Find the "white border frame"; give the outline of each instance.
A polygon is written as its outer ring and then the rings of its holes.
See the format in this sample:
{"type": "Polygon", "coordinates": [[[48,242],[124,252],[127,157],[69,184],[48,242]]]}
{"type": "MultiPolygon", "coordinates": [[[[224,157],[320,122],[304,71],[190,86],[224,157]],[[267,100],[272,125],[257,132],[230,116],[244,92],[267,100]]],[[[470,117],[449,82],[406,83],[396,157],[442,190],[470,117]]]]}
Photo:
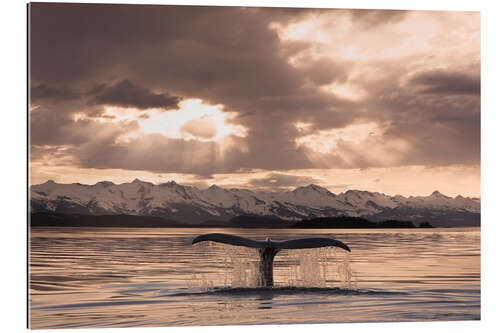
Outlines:
{"type": "MultiPolygon", "coordinates": [[[[481,10],[482,80],[482,125],[481,130],[482,160],[481,191],[482,207],[481,278],[482,282],[481,321],[395,323],[286,325],[194,327],[140,328],[127,329],[127,332],[158,332],[162,331],[191,333],[204,331],[222,333],[238,331],[243,333],[258,330],[278,332],[300,332],[306,329],[313,329],[319,332],[328,332],[332,330],[345,329],[355,333],[368,331],[389,333],[394,332],[440,332],[444,331],[465,332],[475,331],[485,332],[498,330],[497,320],[500,309],[498,287],[499,272],[496,255],[500,253],[496,237],[499,229],[496,214],[499,199],[495,195],[500,187],[499,177],[500,167],[498,154],[500,109],[496,76],[500,74],[498,36],[500,25],[499,5],[495,1],[481,0],[472,1],[452,0],[421,0],[417,1],[369,0],[302,0],[298,1],[286,0],[242,0],[154,1],[127,0],[117,1],[73,1],[54,1],[55,2],[174,4],[253,6],[270,6],[348,8],[454,10],[481,10]]],[[[2,58],[4,74],[2,78],[3,116],[0,127],[3,157],[0,194],[2,206],[4,231],[1,246],[3,263],[2,276],[3,298],[2,329],[8,332],[26,331],[26,211],[27,171],[26,62],[26,3],[16,0],[2,1],[2,58]]],[[[121,329],[98,329],[58,330],[52,332],[125,332],[121,329]]]]}

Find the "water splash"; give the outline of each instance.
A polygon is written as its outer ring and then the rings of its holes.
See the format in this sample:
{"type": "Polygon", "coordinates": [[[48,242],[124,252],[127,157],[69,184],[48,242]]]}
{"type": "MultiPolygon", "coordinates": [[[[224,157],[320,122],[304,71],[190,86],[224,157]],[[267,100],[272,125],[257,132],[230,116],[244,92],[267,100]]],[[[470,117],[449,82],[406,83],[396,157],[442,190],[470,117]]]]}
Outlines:
{"type": "Polygon", "coordinates": [[[357,283],[355,279],[354,278],[353,272],[348,258],[344,258],[338,265],[338,277],[340,282],[340,286],[342,289],[357,290],[357,283]]]}
{"type": "Polygon", "coordinates": [[[231,279],[230,284],[232,288],[245,287],[257,287],[258,283],[258,259],[258,250],[247,248],[240,248],[236,251],[230,251],[228,258],[228,269],[226,273],[227,280],[231,279]]]}
{"type": "MultiPolygon", "coordinates": [[[[290,287],[311,288],[336,288],[356,290],[357,286],[349,258],[349,253],[336,248],[322,248],[285,250],[280,251],[274,260],[274,284],[276,288],[290,287]]],[[[197,251],[205,256],[221,258],[218,266],[206,268],[210,273],[193,274],[188,284],[188,288],[205,291],[219,287],[244,288],[254,288],[258,286],[259,277],[258,273],[259,256],[257,249],[242,247],[238,247],[211,242],[196,243],[197,251]]]]}
{"type": "Polygon", "coordinates": [[[349,259],[349,255],[335,248],[318,248],[314,249],[305,249],[289,251],[283,251],[280,258],[276,258],[275,263],[276,285],[282,287],[301,287],[330,288],[339,287],[343,289],[355,289],[356,285],[349,259]]]}

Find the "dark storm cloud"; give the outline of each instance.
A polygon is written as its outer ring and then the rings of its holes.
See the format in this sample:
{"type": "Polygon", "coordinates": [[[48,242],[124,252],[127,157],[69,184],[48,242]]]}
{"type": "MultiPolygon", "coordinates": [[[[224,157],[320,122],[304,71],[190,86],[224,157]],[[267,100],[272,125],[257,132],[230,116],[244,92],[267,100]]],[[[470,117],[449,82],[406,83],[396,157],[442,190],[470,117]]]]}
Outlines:
{"type": "Polygon", "coordinates": [[[45,100],[60,101],[69,100],[74,99],[80,97],[80,94],[72,90],[67,87],[61,87],[51,86],[44,84],[39,84],[31,87],[30,92],[30,96],[32,101],[36,103],[36,102],[45,100]]]}
{"type": "MultiPolygon", "coordinates": [[[[342,112],[341,108],[348,102],[305,84],[310,81],[325,83],[346,79],[346,72],[344,68],[324,59],[310,64],[311,72],[295,68],[289,64],[281,49],[280,40],[276,32],[268,28],[270,23],[280,19],[298,19],[309,11],[272,9],[265,10],[218,7],[146,6],[106,6],[71,4],[34,4],[32,8],[32,76],[39,82],[61,82],[83,87],[93,87],[100,82],[130,80],[134,85],[189,98],[201,98],[208,103],[223,104],[226,110],[243,114],[252,114],[252,117],[237,117],[235,121],[249,129],[249,134],[244,143],[249,153],[226,157],[224,169],[255,168],[291,169],[297,167],[313,167],[302,149],[296,149],[293,122],[303,118],[313,119],[324,126],[344,126],[356,115],[354,110],[342,112]]],[[[112,156],[117,150],[127,154],[127,148],[110,145],[88,146],[82,159],[90,168],[97,155],[112,156]],[[103,149],[112,149],[108,155],[103,149]]],[[[125,84],[115,86],[105,86],[100,101],[122,105],[132,104],[128,94],[122,94],[125,84]]],[[[158,145],[155,151],[165,151],[165,144],[172,150],[172,145],[155,140],[147,146],[158,145]]],[[[166,169],[140,159],[135,163],[143,163],[145,168],[166,169]]],[[[126,168],[125,163],[119,163],[120,167],[126,168]]],[[[182,171],[179,165],[174,170],[182,171]]],[[[148,94],[143,90],[140,96],[148,94]]]]}
{"type": "Polygon", "coordinates": [[[447,122],[435,122],[431,116],[415,122],[401,122],[395,123],[388,133],[388,137],[397,137],[404,138],[410,142],[412,146],[411,152],[405,155],[400,164],[411,165],[425,165],[434,166],[456,164],[463,164],[470,165],[479,164],[480,160],[480,118],[479,114],[473,114],[468,116],[464,116],[447,122]],[[419,133],[412,128],[416,125],[426,129],[419,133]],[[408,135],[408,131],[412,132],[412,136],[408,135]]]}
{"type": "MultiPolygon", "coordinates": [[[[130,78],[135,84],[165,90],[181,96],[199,97],[210,102],[221,103],[237,111],[251,107],[254,102],[266,98],[294,96],[298,99],[301,95],[309,96],[316,94],[318,99],[323,101],[323,107],[328,107],[333,101],[311,89],[304,89],[304,73],[293,68],[281,52],[280,40],[276,32],[267,28],[271,22],[283,16],[283,10],[270,8],[260,11],[223,7],[145,6],[110,6],[67,4],[34,4],[32,12],[32,76],[42,82],[61,81],[75,83],[111,80],[130,78]],[[46,44],[53,45],[59,52],[49,52],[46,44]],[[48,22],[50,16],[59,19],[48,22]],[[268,15],[261,15],[264,10],[268,15]]],[[[328,68],[320,81],[329,81],[328,75],[335,77],[335,72],[328,68]]],[[[344,70],[338,65],[341,75],[345,76],[344,70]]],[[[302,11],[295,10],[297,19],[302,11]]],[[[258,109],[262,112],[273,111],[268,109],[258,109]]]]}
{"type": "MultiPolygon", "coordinates": [[[[116,142],[117,137],[137,129],[137,122],[127,122],[123,121],[118,123],[104,123],[93,121],[92,118],[84,119],[74,119],[71,113],[66,112],[66,105],[60,106],[48,105],[50,106],[43,106],[30,113],[30,121],[31,125],[30,132],[30,141],[32,145],[44,146],[45,145],[70,145],[77,146],[91,141],[93,142],[97,141],[104,144],[116,142]]],[[[97,110],[88,110],[89,115],[95,111],[95,116],[102,117],[97,110]]]]}
{"type": "Polygon", "coordinates": [[[472,75],[466,73],[454,71],[438,70],[426,71],[413,76],[409,82],[412,84],[424,86],[420,92],[426,94],[469,94],[480,95],[480,80],[479,73],[472,75]]]}
{"type": "MultiPolygon", "coordinates": [[[[319,86],[350,81],[355,64],[340,60],[312,57],[295,68],[288,59],[312,46],[313,42],[281,41],[277,32],[269,28],[272,22],[295,22],[317,11],[297,9],[122,5],[55,4],[33,3],[31,7],[31,74],[33,81],[42,86],[72,87],[75,91],[94,91],[70,107],[55,105],[56,99],[31,114],[32,142],[36,144],[74,144],[73,154],[80,167],[117,168],[163,172],[185,172],[204,175],[250,169],[285,170],[293,169],[377,166],[377,161],[370,160],[363,153],[347,145],[342,146],[353,156],[352,163],[347,163],[339,150],[319,160],[313,160],[310,149],[297,146],[296,139],[302,135],[293,124],[300,122],[310,123],[312,130],[339,129],[361,120],[389,123],[385,135],[388,139],[403,138],[410,144],[409,151],[400,160],[401,164],[423,164],[442,165],[477,161],[479,105],[476,95],[464,93],[474,89],[475,76],[458,77],[440,73],[424,73],[407,87],[400,87],[399,82],[408,74],[403,61],[381,65],[383,76],[375,81],[362,77],[358,83],[369,95],[363,100],[355,101],[321,90],[319,86]],[[180,99],[199,98],[207,103],[224,105],[224,110],[237,113],[231,121],[248,128],[248,135],[244,138],[234,138],[234,147],[223,151],[217,143],[174,139],[159,135],[146,135],[131,139],[129,143],[119,143],[118,137],[137,127],[134,123],[101,123],[86,119],[75,121],[73,115],[80,112],[96,118],[103,117],[99,104],[106,104],[145,109],[152,107],[175,108],[180,99]],[[446,86],[454,97],[438,98],[433,95],[445,95],[446,86]]],[[[405,18],[405,11],[372,11],[356,10],[349,12],[353,22],[365,28],[374,28],[385,23],[394,23],[405,18]]],[[[216,131],[209,126],[191,126],[186,132],[210,139],[216,131]]]]}
{"type": "MultiPolygon", "coordinates": [[[[457,164],[475,165],[480,163],[480,95],[471,93],[465,94],[463,89],[456,88],[465,86],[461,83],[454,83],[443,78],[454,77],[458,79],[478,77],[478,65],[473,63],[467,71],[462,71],[460,75],[440,72],[437,76],[434,71],[425,72],[423,76],[417,75],[416,81],[412,78],[407,85],[400,86],[399,81],[406,76],[405,61],[400,64],[391,64],[378,63],[377,65],[385,75],[372,82],[364,81],[365,88],[371,92],[370,97],[363,101],[362,106],[370,110],[367,118],[388,124],[379,140],[379,147],[387,146],[387,152],[391,150],[390,143],[398,139],[405,140],[409,145],[408,150],[398,158],[397,165],[416,165],[439,166],[457,164]],[[422,83],[431,84],[435,87],[442,87],[433,94],[424,91],[420,88],[422,83]],[[444,93],[446,82],[455,87],[449,88],[449,93],[444,93]]],[[[342,143],[342,148],[352,156],[353,165],[364,168],[380,166],[379,162],[368,157],[363,150],[353,150],[353,145],[346,143],[342,143]]],[[[368,147],[373,146],[374,139],[370,136],[366,141],[368,147]]],[[[465,81],[475,81],[469,78],[465,81]]]]}
{"type": "Polygon", "coordinates": [[[314,84],[320,86],[330,84],[334,82],[338,82],[342,83],[346,81],[353,66],[349,63],[345,62],[341,63],[337,63],[327,58],[321,58],[317,60],[314,60],[310,57],[302,57],[301,60],[302,65],[298,69],[302,72],[304,76],[311,80],[314,84]]]}
{"type": "Polygon", "coordinates": [[[111,105],[123,107],[131,107],[141,109],[156,108],[169,109],[178,107],[178,103],[183,99],[177,96],[172,96],[167,93],[154,93],[142,87],[135,85],[129,80],[124,80],[112,85],[101,84],[92,89],[90,93],[93,96],[91,102],[97,104],[111,105]]]}

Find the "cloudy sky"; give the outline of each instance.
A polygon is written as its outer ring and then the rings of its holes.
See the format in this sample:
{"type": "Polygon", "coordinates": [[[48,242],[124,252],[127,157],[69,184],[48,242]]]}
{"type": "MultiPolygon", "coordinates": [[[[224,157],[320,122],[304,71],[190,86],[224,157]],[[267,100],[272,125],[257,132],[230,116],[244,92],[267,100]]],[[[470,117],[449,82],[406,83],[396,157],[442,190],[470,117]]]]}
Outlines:
{"type": "Polygon", "coordinates": [[[336,193],[351,189],[357,189],[407,195],[426,195],[437,189],[448,195],[480,196],[480,15],[476,12],[354,10],[118,5],[43,4],[31,4],[30,129],[30,178],[32,185],[52,180],[65,183],[77,182],[91,184],[103,180],[127,182],[136,178],[157,183],[174,180],[182,184],[281,190],[314,183],[325,187],[336,193]]]}

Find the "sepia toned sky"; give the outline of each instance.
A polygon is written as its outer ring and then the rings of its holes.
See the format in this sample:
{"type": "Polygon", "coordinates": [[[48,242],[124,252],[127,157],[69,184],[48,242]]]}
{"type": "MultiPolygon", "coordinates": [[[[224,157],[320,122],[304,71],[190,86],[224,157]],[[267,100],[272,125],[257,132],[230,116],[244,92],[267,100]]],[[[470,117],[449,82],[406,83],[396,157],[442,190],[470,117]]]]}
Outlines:
{"type": "Polygon", "coordinates": [[[436,189],[447,195],[480,196],[480,14],[476,12],[356,10],[120,5],[30,4],[30,178],[32,185],[51,180],[66,183],[77,182],[91,184],[103,180],[127,183],[135,178],[156,183],[174,180],[182,184],[204,187],[215,184],[225,187],[244,187],[252,189],[282,190],[312,183],[323,186],[335,193],[356,189],[406,195],[427,195],[436,189]]]}

